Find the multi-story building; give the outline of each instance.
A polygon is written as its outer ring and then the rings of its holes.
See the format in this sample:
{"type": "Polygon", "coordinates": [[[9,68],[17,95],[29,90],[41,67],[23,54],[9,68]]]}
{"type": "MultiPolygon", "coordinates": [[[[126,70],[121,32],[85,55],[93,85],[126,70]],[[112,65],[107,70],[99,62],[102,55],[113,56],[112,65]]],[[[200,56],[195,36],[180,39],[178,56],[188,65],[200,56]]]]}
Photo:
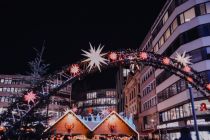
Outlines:
{"type": "Polygon", "coordinates": [[[120,112],[124,112],[125,104],[125,94],[123,90],[125,86],[126,82],[128,76],[130,71],[128,71],[130,70],[122,67],[120,67],[117,73],[116,80],[116,84],[117,100],[117,111],[120,112]]]}
{"type": "MultiPolygon", "coordinates": [[[[20,95],[30,87],[29,81],[31,78],[30,76],[20,75],[0,75],[0,113],[1,113],[6,110],[10,103],[15,101],[16,96],[20,95]]],[[[50,121],[48,123],[53,122],[62,115],[65,110],[66,109],[70,107],[71,95],[71,85],[67,85],[67,86],[63,88],[56,94],[50,98],[50,103],[46,108],[41,110],[43,114],[46,114],[48,110],[48,116],[52,116],[50,121]]],[[[60,80],[56,80],[52,82],[52,85],[55,81],[57,85],[58,83],[59,85],[60,80]]]]}
{"type": "Polygon", "coordinates": [[[26,81],[31,78],[29,76],[17,75],[0,75],[0,113],[1,113],[10,105],[8,104],[15,101],[15,97],[19,95],[21,92],[26,91],[29,86],[29,85],[26,81]]]}
{"type": "MultiPolygon", "coordinates": [[[[154,52],[166,56],[174,58],[176,56],[176,52],[181,53],[186,52],[186,54],[191,56],[192,67],[202,75],[209,81],[210,79],[210,67],[209,63],[210,49],[210,0],[167,0],[161,11],[140,47],[141,50],[154,52]]],[[[188,127],[190,128],[192,138],[195,139],[195,132],[193,126],[193,121],[189,94],[186,82],[183,80],[167,71],[160,69],[156,69],[145,65],[140,72],[140,83],[141,89],[140,93],[141,97],[141,111],[139,120],[141,127],[141,133],[148,134],[150,139],[154,139],[157,138],[162,139],[166,138],[172,140],[180,137],[180,132],[181,128],[188,127]]],[[[207,99],[202,96],[197,90],[193,90],[193,94],[195,99],[195,110],[196,112],[200,139],[209,139],[210,135],[209,134],[210,123],[209,119],[210,113],[210,104],[207,99]]]]}
{"type": "Polygon", "coordinates": [[[107,110],[112,111],[114,110],[115,112],[117,109],[117,96],[116,89],[101,89],[99,90],[95,90],[86,92],[82,94],[84,96],[80,96],[80,100],[77,103],[78,108],[81,112],[79,113],[86,115],[88,115],[90,113],[96,114],[107,110]]]}

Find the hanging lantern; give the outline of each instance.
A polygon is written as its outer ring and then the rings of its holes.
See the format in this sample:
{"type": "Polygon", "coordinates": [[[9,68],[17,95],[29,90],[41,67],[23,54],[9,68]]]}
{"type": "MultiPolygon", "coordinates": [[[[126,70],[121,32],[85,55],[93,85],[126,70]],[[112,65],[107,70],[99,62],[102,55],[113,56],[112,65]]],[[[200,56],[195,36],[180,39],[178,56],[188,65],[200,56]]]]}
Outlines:
{"type": "Polygon", "coordinates": [[[79,65],[77,64],[72,64],[70,68],[70,73],[74,76],[78,75],[80,71],[79,65]]]}
{"type": "Polygon", "coordinates": [[[187,77],[187,81],[191,83],[193,82],[193,79],[191,77],[187,77]]]}
{"type": "Polygon", "coordinates": [[[206,87],[209,91],[210,90],[210,83],[206,85],[206,87]]]}
{"type": "Polygon", "coordinates": [[[109,56],[108,56],[110,60],[115,61],[117,60],[117,53],[113,52],[110,52],[109,56]]]}
{"type": "Polygon", "coordinates": [[[73,130],[74,126],[74,124],[72,123],[65,123],[65,127],[68,131],[69,133],[73,130]]]}
{"type": "Polygon", "coordinates": [[[145,52],[140,52],[139,56],[141,60],[144,60],[148,58],[148,54],[145,52]]]}
{"type": "Polygon", "coordinates": [[[170,59],[168,57],[164,57],[162,61],[163,64],[168,65],[170,64],[170,59]]]}
{"type": "Polygon", "coordinates": [[[191,72],[191,68],[189,66],[185,66],[183,69],[183,71],[187,72],[187,73],[191,72]]]}
{"type": "Polygon", "coordinates": [[[0,126],[0,133],[2,133],[6,131],[6,128],[4,126],[0,126]]]}

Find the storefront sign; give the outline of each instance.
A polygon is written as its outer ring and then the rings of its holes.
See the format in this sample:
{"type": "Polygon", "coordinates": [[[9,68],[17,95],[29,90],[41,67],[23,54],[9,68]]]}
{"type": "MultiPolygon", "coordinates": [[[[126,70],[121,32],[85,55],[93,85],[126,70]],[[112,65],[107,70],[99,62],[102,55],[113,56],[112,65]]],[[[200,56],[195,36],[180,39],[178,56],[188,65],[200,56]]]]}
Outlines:
{"type": "MultiPolygon", "coordinates": [[[[210,124],[210,122],[209,121],[205,121],[205,119],[198,119],[197,122],[198,125],[206,125],[210,124]]],[[[188,120],[187,123],[187,125],[193,125],[194,124],[194,120],[188,120]]]]}
{"type": "Polygon", "coordinates": [[[160,125],[157,126],[157,129],[162,129],[167,128],[178,127],[179,125],[179,123],[177,122],[173,122],[175,123],[171,123],[160,125]]]}
{"type": "Polygon", "coordinates": [[[200,106],[200,111],[207,111],[208,110],[207,107],[206,103],[201,103],[200,106]]]}

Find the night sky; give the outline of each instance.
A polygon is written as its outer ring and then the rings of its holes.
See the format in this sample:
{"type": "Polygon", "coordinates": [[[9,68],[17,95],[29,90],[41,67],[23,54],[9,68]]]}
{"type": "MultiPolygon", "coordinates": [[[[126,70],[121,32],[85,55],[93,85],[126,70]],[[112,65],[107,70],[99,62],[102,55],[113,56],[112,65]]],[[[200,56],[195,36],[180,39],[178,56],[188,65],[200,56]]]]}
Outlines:
{"type": "MultiPolygon", "coordinates": [[[[27,62],[32,60],[34,58],[35,54],[34,48],[40,49],[44,40],[46,41],[46,50],[44,58],[46,62],[51,64],[50,69],[51,71],[59,69],[61,66],[70,64],[83,58],[81,55],[81,49],[89,50],[89,42],[96,46],[100,44],[105,45],[104,50],[114,50],[122,48],[138,48],[154,21],[164,4],[166,0],[141,0],[143,1],[126,3],[120,1],[115,3],[111,2],[86,2],[70,3],[54,2],[48,3],[40,2],[42,3],[22,2],[11,2],[7,1],[7,3],[0,2],[0,70],[0,74],[18,74],[16,73],[24,74],[29,71],[27,62]]],[[[115,80],[113,78],[114,74],[107,76],[112,70],[108,70],[108,72],[97,74],[102,82],[102,85],[113,86],[113,82],[107,82],[115,80]]],[[[100,87],[101,82],[98,86],[90,86],[93,87],[100,87]]],[[[92,76],[97,79],[95,75],[90,76],[90,80],[92,76]]]]}

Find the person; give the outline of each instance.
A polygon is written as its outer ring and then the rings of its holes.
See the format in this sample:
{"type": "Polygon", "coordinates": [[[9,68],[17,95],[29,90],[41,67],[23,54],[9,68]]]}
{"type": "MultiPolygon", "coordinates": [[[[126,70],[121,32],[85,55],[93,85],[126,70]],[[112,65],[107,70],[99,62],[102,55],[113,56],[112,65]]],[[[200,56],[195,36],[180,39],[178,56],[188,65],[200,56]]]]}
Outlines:
{"type": "Polygon", "coordinates": [[[181,132],[181,138],[180,136],[179,140],[192,140],[189,128],[182,128],[180,132],[181,132]]]}

